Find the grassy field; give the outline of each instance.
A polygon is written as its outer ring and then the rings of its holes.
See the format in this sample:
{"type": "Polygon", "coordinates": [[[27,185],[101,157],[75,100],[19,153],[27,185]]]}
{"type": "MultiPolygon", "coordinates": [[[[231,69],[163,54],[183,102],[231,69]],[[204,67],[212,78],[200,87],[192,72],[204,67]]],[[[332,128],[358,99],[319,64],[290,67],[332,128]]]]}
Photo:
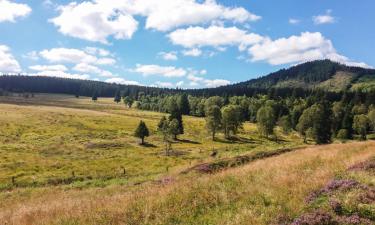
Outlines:
{"type": "Polygon", "coordinates": [[[295,135],[284,137],[282,142],[278,143],[259,137],[254,124],[245,124],[239,140],[234,143],[228,142],[221,137],[219,142],[212,142],[205,128],[204,118],[184,117],[185,133],[173,146],[176,155],[172,157],[165,157],[163,149],[162,137],[156,133],[156,125],[163,115],[159,113],[132,110],[128,110],[123,104],[115,104],[112,99],[100,99],[96,103],[87,98],[78,99],[67,96],[37,95],[36,97],[27,99],[15,97],[2,97],[0,107],[0,190],[5,190],[17,187],[32,187],[68,184],[73,187],[96,186],[105,186],[111,184],[120,184],[135,183],[157,178],[168,173],[174,173],[198,163],[214,160],[209,156],[214,149],[219,151],[218,158],[237,156],[245,153],[272,150],[280,148],[302,145],[300,138],[295,135]],[[141,119],[145,121],[151,131],[151,137],[147,139],[148,147],[138,145],[139,140],[133,137],[133,132],[141,119]]]}
{"type": "MultiPolygon", "coordinates": [[[[285,136],[279,134],[281,141],[278,143],[259,137],[254,124],[246,123],[236,142],[227,142],[221,135],[218,142],[212,142],[204,127],[204,118],[184,117],[185,133],[173,146],[175,154],[168,157],[164,155],[162,137],[155,132],[157,123],[164,114],[127,109],[123,104],[115,104],[112,99],[100,99],[95,103],[87,98],[77,99],[69,96],[47,95],[38,95],[34,98],[0,97],[0,220],[7,224],[227,224],[271,224],[283,221],[289,221],[312,209],[304,200],[311,192],[322,187],[333,178],[343,176],[347,167],[375,156],[375,142],[371,141],[359,143],[335,144],[324,146],[309,147],[211,174],[203,174],[196,172],[181,174],[185,170],[199,164],[245,155],[255,155],[261,152],[275,152],[280,149],[302,146],[302,139],[296,134],[285,136]],[[145,121],[151,130],[151,137],[147,139],[148,146],[139,146],[139,140],[132,136],[134,130],[141,119],[145,121]],[[219,152],[215,159],[210,156],[214,148],[219,152]]],[[[369,185],[375,186],[372,174],[365,181],[369,185]]],[[[351,176],[356,180],[356,175],[351,173],[344,176],[351,176]]]]}

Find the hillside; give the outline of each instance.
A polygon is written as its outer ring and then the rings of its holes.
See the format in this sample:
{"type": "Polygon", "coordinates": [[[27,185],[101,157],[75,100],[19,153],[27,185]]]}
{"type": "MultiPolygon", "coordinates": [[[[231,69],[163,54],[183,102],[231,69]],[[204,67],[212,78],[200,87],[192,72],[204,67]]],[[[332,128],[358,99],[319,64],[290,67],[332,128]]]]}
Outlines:
{"type": "Polygon", "coordinates": [[[297,88],[312,89],[319,88],[327,91],[331,91],[358,90],[367,91],[375,89],[375,70],[356,67],[350,67],[328,60],[319,60],[317,61],[309,62],[292,67],[288,69],[283,69],[260,78],[241,83],[241,85],[246,85],[252,88],[258,87],[265,88],[297,88]]]}
{"type": "Polygon", "coordinates": [[[290,94],[292,89],[299,89],[306,91],[321,89],[331,92],[337,92],[347,90],[356,91],[360,90],[365,92],[375,90],[375,70],[355,67],[350,67],[327,60],[317,61],[309,62],[278,71],[262,77],[239,83],[215,88],[195,89],[182,90],[180,89],[171,89],[130,85],[109,84],[104,82],[87,80],[77,80],[51,77],[11,76],[0,76],[0,96],[2,91],[65,94],[85,96],[91,96],[95,92],[102,97],[113,97],[118,90],[122,91],[124,95],[137,96],[141,93],[149,95],[172,94],[186,92],[193,95],[211,95],[209,96],[225,94],[230,95],[252,95],[260,93],[266,94],[270,88],[276,88],[290,94]]]}

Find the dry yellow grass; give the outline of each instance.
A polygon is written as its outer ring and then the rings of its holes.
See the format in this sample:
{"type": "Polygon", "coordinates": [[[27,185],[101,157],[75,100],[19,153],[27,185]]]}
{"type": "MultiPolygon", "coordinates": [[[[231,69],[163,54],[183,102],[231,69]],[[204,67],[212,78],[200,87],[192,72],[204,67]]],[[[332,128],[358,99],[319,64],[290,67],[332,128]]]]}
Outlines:
{"type": "Polygon", "coordinates": [[[109,187],[96,189],[76,190],[65,190],[61,188],[47,188],[21,194],[9,193],[9,197],[0,209],[0,220],[5,224],[170,224],[271,224],[277,221],[279,217],[292,218],[304,211],[305,204],[304,199],[311,191],[323,186],[326,182],[343,172],[348,166],[375,156],[375,141],[358,143],[336,144],[312,147],[271,158],[260,160],[242,167],[211,175],[190,174],[186,176],[173,177],[173,182],[162,184],[147,183],[139,186],[129,187],[109,187]],[[17,195],[17,202],[13,197],[17,195]]]}

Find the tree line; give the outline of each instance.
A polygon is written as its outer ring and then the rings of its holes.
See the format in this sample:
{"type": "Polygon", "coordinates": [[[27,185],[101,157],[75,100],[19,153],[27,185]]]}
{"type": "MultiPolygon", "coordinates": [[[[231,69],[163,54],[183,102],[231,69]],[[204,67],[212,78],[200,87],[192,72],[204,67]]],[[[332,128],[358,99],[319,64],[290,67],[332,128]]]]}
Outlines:
{"type": "Polygon", "coordinates": [[[243,96],[227,96],[197,97],[185,94],[180,94],[154,97],[144,95],[130,103],[127,97],[123,98],[124,103],[130,107],[135,107],[142,110],[151,110],[170,114],[170,118],[163,118],[159,125],[159,130],[164,132],[165,138],[170,135],[175,139],[184,132],[183,127],[182,115],[205,117],[207,129],[214,141],[217,133],[222,132],[225,138],[230,139],[236,135],[246,121],[256,123],[260,134],[267,138],[277,139],[275,129],[278,125],[285,134],[295,131],[299,133],[306,143],[309,138],[318,144],[330,143],[334,139],[346,140],[356,138],[366,140],[368,134],[375,131],[375,98],[374,94],[354,93],[344,93],[340,99],[332,100],[326,92],[321,91],[306,97],[297,97],[293,96],[284,98],[267,95],[259,95],[251,97],[243,96]]]}

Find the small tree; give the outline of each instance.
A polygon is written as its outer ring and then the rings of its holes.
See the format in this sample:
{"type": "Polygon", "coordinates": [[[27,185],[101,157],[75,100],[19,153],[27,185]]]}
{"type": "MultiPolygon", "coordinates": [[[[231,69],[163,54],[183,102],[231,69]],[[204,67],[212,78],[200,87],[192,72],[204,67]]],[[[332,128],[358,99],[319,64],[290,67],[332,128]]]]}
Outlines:
{"type": "Polygon", "coordinates": [[[114,98],[114,102],[118,103],[121,102],[121,96],[119,91],[117,91],[114,98]]]}
{"type": "Polygon", "coordinates": [[[184,130],[182,118],[182,114],[176,102],[175,101],[171,101],[170,103],[169,110],[170,114],[169,119],[169,121],[173,121],[171,120],[176,119],[178,122],[178,133],[175,137],[177,140],[177,135],[182,134],[184,134],[184,130]]]}
{"type": "Polygon", "coordinates": [[[169,156],[171,149],[172,151],[171,138],[171,134],[170,123],[164,116],[160,121],[158,125],[158,130],[163,136],[163,141],[165,144],[165,152],[167,156],[169,156]]]}
{"type": "Polygon", "coordinates": [[[131,108],[134,102],[134,99],[132,97],[128,96],[124,97],[124,104],[128,106],[128,108],[131,108]]]}
{"type": "Polygon", "coordinates": [[[368,117],[371,124],[372,130],[375,131],[375,108],[374,108],[370,110],[368,114],[368,117]]]}
{"type": "Polygon", "coordinates": [[[169,121],[169,134],[171,134],[172,135],[174,140],[177,140],[177,135],[180,134],[179,125],[179,123],[177,119],[172,119],[174,120],[169,121]]]}
{"type": "Polygon", "coordinates": [[[232,133],[233,134],[235,135],[238,131],[238,129],[242,127],[242,123],[243,123],[241,115],[241,111],[239,107],[240,106],[232,105],[227,105],[221,110],[222,114],[222,124],[224,131],[225,137],[228,139],[232,133]]]}
{"type": "Polygon", "coordinates": [[[362,140],[366,140],[367,138],[367,133],[369,126],[369,120],[367,116],[363,114],[359,115],[355,115],[354,117],[353,128],[360,136],[361,141],[362,140]]]}
{"type": "Polygon", "coordinates": [[[98,99],[98,95],[96,91],[94,91],[92,97],[92,101],[97,101],[98,99]]]}
{"type": "Polygon", "coordinates": [[[167,120],[165,116],[163,116],[160,120],[157,126],[158,126],[158,130],[161,130],[166,122],[167,120]]]}
{"type": "Polygon", "coordinates": [[[274,133],[274,128],[276,124],[276,117],[273,108],[269,106],[264,106],[260,108],[257,113],[257,119],[258,123],[257,123],[260,134],[264,135],[267,137],[272,134],[274,133]]]}
{"type": "Polygon", "coordinates": [[[140,122],[136,130],[135,131],[134,136],[140,138],[141,140],[141,145],[144,145],[144,141],[145,137],[148,137],[149,135],[149,131],[146,125],[143,121],[140,121],[140,122]]]}
{"type": "Polygon", "coordinates": [[[214,142],[216,132],[221,128],[222,124],[221,122],[222,118],[221,112],[219,107],[217,105],[207,106],[206,119],[206,126],[209,131],[212,135],[212,139],[214,142]]]}

